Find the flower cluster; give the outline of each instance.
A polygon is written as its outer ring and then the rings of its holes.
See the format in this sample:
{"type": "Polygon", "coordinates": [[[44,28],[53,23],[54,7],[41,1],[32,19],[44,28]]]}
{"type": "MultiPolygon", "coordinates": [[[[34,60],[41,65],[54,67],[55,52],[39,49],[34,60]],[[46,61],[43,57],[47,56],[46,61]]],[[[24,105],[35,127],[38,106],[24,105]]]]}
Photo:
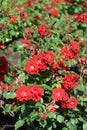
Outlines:
{"type": "Polygon", "coordinates": [[[58,107],[59,105],[59,107],[64,108],[72,109],[76,107],[77,105],[77,99],[74,97],[69,98],[69,96],[63,88],[55,88],[54,90],[53,88],[52,95],[52,99],[57,102],[56,103],[55,105],[57,106],[56,109],[54,106],[50,107],[52,108],[48,110],[51,112],[57,111],[56,110],[58,107]],[[57,104],[58,105],[56,105],[56,104],[57,104]]]}
{"type": "Polygon", "coordinates": [[[47,67],[48,64],[52,64],[54,62],[55,58],[54,54],[50,51],[46,51],[48,52],[43,52],[42,54],[38,54],[33,56],[32,59],[27,60],[26,64],[25,65],[25,69],[27,73],[31,75],[36,74],[41,71],[45,71],[47,67]]]}
{"type": "Polygon", "coordinates": [[[78,75],[76,74],[66,74],[64,78],[63,77],[62,86],[66,91],[71,91],[72,90],[77,86],[77,82],[76,82],[78,78],[78,75]]]}
{"type": "Polygon", "coordinates": [[[72,98],[69,98],[67,102],[63,102],[61,105],[62,108],[65,108],[72,109],[76,107],[78,103],[77,99],[74,97],[70,97],[72,98]]]}
{"type": "Polygon", "coordinates": [[[78,15],[80,14],[74,14],[73,16],[78,22],[78,23],[82,24],[80,23],[86,23],[87,21],[87,13],[83,13],[83,14],[78,15]]]}
{"type": "Polygon", "coordinates": [[[58,102],[60,102],[68,100],[68,96],[64,89],[60,88],[55,88],[54,90],[53,88],[52,95],[52,99],[58,102]]]}
{"type": "Polygon", "coordinates": [[[44,96],[44,92],[42,88],[38,85],[33,85],[31,86],[23,86],[17,89],[16,92],[16,97],[18,101],[23,102],[30,101],[31,100],[35,102],[36,102],[40,101],[42,96],[44,96]]]}
{"type": "Polygon", "coordinates": [[[61,84],[61,88],[57,87],[58,88],[53,89],[52,94],[52,99],[57,102],[57,103],[61,108],[65,108],[72,109],[76,107],[77,105],[77,99],[74,97],[69,98],[71,97],[69,97],[68,92],[69,91],[73,90],[77,85],[77,82],[76,81],[78,77],[78,75],[74,74],[69,74],[65,75],[65,77],[63,79],[62,83],[61,84]]]}
{"type": "Polygon", "coordinates": [[[59,60],[55,61],[58,63],[52,63],[51,67],[54,72],[58,72],[58,70],[67,70],[67,66],[65,65],[63,61],[59,60]]]}
{"type": "Polygon", "coordinates": [[[17,21],[17,17],[15,16],[10,16],[8,20],[13,23],[15,23],[17,21]]]}
{"type": "Polygon", "coordinates": [[[70,43],[66,45],[61,48],[60,56],[66,57],[65,58],[65,60],[72,59],[74,58],[75,60],[78,56],[79,48],[79,46],[77,42],[70,42],[70,43]]]}

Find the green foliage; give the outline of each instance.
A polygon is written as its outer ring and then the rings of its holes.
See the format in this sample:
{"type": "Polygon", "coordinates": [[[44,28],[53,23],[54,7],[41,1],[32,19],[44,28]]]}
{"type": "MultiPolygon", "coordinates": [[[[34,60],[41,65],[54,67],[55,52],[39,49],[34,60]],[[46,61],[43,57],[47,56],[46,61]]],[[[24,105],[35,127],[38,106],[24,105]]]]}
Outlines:
{"type": "Polygon", "coordinates": [[[64,117],[60,115],[57,116],[57,121],[60,123],[64,122],[64,117]]]}
{"type": "Polygon", "coordinates": [[[17,130],[18,129],[24,125],[24,120],[18,120],[15,125],[15,130],[17,130]]]}
{"type": "Polygon", "coordinates": [[[3,95],[4,97],[4,98],[9,99],[13,99],[17,96],[16,95],[14,92],[7,92],[5,91],[3,95]]]}
{"type": "MultiPolygon", "coordinates": [[[[7,59],[8,65],[8,69],[4,74],[5,66],[2,68],[1,63],[0,66],[0,114],[9,115],[15,119],[14,128],[16,130],[20,129],[24,127],[28,130],[87,130],[87,72],[84,72],[85,69],[87,69],[87,17],[80,16],[81,14],[87,14],[87,5],[86,0],[76,0],[68,2],[66,0],[62,0],[57,3],[57,0],[0,0],[0,57],[3,56],[7,59]],[[63,87],[62,84],[63,79],[66,74],[78,74],[77,84],[76,88],[71,91],[67,91],[68,97],[76,97],[78,102],[77,107],[73,109],[63,108],[61,102],[57,102],[52,99],[52,93],[53,89],[63,87]],[[42,54],[47,51],[51,51],[55,55],[55,59],[52,64],[50,63],[45,63],[47,67],[45,71],[39,71],[36,75],[31,75],[26,72],[25,67],[26,61],[32,59],[32,57],[38,54],[42,54]],[[36,85],[38,84],[44,92],[44,96],[38,101],[32,101],[31,99],[28,101],[23,100],[24,102],[17,100],[16,89],[26,86],[36,85]],[[60,54],[61,49],[67,46],[71,49],[73,54],[76,55],[76,58],[70,58],[67,60],[63,59],[66,57],[61,57],[60,54]],[[38,30],[38,26],[45,24],[49,34],[47,35],[41,35],[38,30]],[[76,45],[74,49],[68,44],[72,41],[78,42],[79,48],[78,55],[76,52],[77,50],[76,45]],[[63,65],[58,66],[57,60],[60,60],[67,66],[65,70],[63,65]],[[52,13],[53,9],[58,11],[58,16],[53,16],[52,13]],[[53,63],[58,67],[56,71],[51,68],[53,63]],[[81,17],[79,22],[78,18],[74,18],[73,14],[77,14],[81,17]],[[85,62],[80,63],[81,58],[86,59],[85,62]],[[5,86],[1,86],[4,84],[5,86]]],[[[26,97],[26,92],[21,94],[21,98],[26,97]]],[[[46,34],[46,30],[42,28],[40,31],[46,34]]],[[[32,91],[29,96],[30,96],[38,90],[32,91]]],[[[63,54],[68,55],[69,52],[66,52],[63,54]]],[[[33,98],[38,98],[35,94],[33,98]]],[[[0,58],[0,63],[2,62],[0,58]]]]}
{"type": "Polygon", "coordinates": [[[86,130],[87,128],[87,122],[84,122],[83,125],[83,130],[86,130]]]}

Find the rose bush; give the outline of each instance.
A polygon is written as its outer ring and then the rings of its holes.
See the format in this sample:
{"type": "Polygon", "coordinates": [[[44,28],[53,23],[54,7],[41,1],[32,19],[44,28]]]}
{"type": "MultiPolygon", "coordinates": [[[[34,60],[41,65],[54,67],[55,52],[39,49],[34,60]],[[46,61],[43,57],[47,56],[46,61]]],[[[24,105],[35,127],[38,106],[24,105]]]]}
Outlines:
{"type": "MultiPolygon", "coordinates": [[[[3,114],[6,118],[10,116],[13,121],[11,125],[7,125],[7,127],[17,130],[17,129],[36,130],[87,130],[87,67],[87,4],[86,0],[52,0],[48,1],[44,0],[5,0],[1,0],[0,5],[0,115],[3,114]]],[[[1,129],[5,129],[6,125],[1,124],[1,129]]]]}

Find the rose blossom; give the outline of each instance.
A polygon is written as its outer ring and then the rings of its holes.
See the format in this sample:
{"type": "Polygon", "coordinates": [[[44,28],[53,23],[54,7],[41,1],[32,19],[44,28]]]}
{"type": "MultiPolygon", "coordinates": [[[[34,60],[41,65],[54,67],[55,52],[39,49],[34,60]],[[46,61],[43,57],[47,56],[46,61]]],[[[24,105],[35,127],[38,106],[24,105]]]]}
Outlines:
{"type": "Polygon", "coordinates": [[[30,101],[31,100],[35,102],[36,102],[40,101],[42,96],[44,96],[44,92],[42,88],[38,85],[33,85],[31,86],[25,86],[19,87],[16,91],[16,97],[18,101],[23,102],[30,101]]]}
{"type": "Polygon", "coordinates": [[[25,65],[25,71],[29,74],[31,75],[36,74],[39,72],[38,65],[31,59],[32,60],[27,60],[26,64],[25,65]]]}
{"type": "Polygon", "coordinates": [[[51,14],[53,17],[57,17],[59,14],[58,10],[53,10],[52,9],[51,14]]]}
{"type": "Polygon", "coordinates": [[[41,24],[43,25],[39,25],[37,29],[39,34],[42,36],[48,36],[50,33],[50,28],[49,30],[46,24],[41,24]]]}

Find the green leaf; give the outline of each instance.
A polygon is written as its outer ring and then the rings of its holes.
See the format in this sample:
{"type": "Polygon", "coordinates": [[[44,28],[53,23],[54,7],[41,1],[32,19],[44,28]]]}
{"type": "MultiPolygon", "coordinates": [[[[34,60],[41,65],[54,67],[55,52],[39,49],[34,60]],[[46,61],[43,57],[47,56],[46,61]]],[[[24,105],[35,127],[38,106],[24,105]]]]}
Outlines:
{"type": "Polygon", "coordinates": [[[13,86],[12,90],[14,91],[19,87],[15,85],[16,86],[13,86]]]}
{"type": "Polygon", "coordinates": [[[77,119],[81,122],[85,121],[84,120],[84,118],[80,117],[77,119]]]}
{"type": "Polygon", "coordinates": [[[64,127],[63,126],[62,130],[68,130],[68,128],[64,127]]]}
{"type": "Polygon", "coordinates": [[[53,124],[53,128],[57,128],[57,126],[55,122],[53,122],[52,126],[53,124]]]}
{"type": "Polygon", "coordinates": [[[74,125],[76,125],[77,121],[75,119],[71,118],[71,123],[74,125]]]}
{"type": "Polygon", "coordinates": [[[85,112],[87,112],[87,108],[86,107],[85,112]]]}
{"type": "Polygon", "coordinates": [[[52,126],[48,126],[47,129],[48,130],[52,130],[52,126]]]}
{"type": "Polygon", "coordinates": [[[2,95],[2,90],[0,88],[0,99],[2,95]]]}
{"type": "Polygon", "coordinates": [[[5,97],[3,98],[10,99],[14,99],[16,96],[17,95],[13,92],[9,92],[5,91],[3,95],[5,97]]]}
{"type": "Polygon", "coordinates": [[[77,130],[77,128],[75,124],[73,125],[71,121],[68,121],[70,122],[66,122],[68,123],[66,124],[69,130],[77,130]]]}
{"type": "Polygon", "coordinates": [[[16,105],[18,106],[14,106],[13,111],[14,112],[18,112],[16,111],[20,110],[20,106],[16,105]]]}
{"type": "Polygon", "coordinates": [[[23,121],[25,120],[18,120],[15,124],[15,130],[16,130],[23,126],[25,122],[23,121]]]}
{"type": "Polygon", "coordinates": [[[83,130],[87,130],[87,122],[84,122],[83,126],[83,130]]]}
{"type": "Polygon", "coordinates": [[[82,100],[85,102],[87,102],[87,97],[86,97],[82,100]]]}
{"type": "Polygon", "coordinates": [[[55,113],[51,113],[51,112],[47,114],[47,118],[48,116],[50,119],[54,118],[52,119],[56,119],[56,114],[55,113]]]}
{"type": "Polygon", "coordinates": [[[39,121],[40,125],[44,128],[47,124],[47,121],[45,120],[41,120],[39,121]]]}
{"type": "Polygon", "coordinates": [[[10,33],[12,36],[15,36],[16,32],[13,30],[11,30],[10,33]]]}
{"type": "Polygon", "coordinates": [[[64,117],[60,115],[57,116],[57,121],[61,123],[64,122],[64,117]]]}
{"type": "Polygon", "coordinates": [[[11,104],[6,104],[4,108],[4,111],[2,112],[7,113],[5,112],[9,113],[11,110],[11,104]]]}
{"type": "Polygon", "coordinates": [[[84,84],[80,84],[75,88],[78,90],[82,92],[85,92],[85,86],[82,85],[84,84]]]}
{"type": "Polygon", "coordinates": [[[25,104],[22,104],[21,107],[21,113],[24,113],[25,109],[26,109],[25,104]]]}

